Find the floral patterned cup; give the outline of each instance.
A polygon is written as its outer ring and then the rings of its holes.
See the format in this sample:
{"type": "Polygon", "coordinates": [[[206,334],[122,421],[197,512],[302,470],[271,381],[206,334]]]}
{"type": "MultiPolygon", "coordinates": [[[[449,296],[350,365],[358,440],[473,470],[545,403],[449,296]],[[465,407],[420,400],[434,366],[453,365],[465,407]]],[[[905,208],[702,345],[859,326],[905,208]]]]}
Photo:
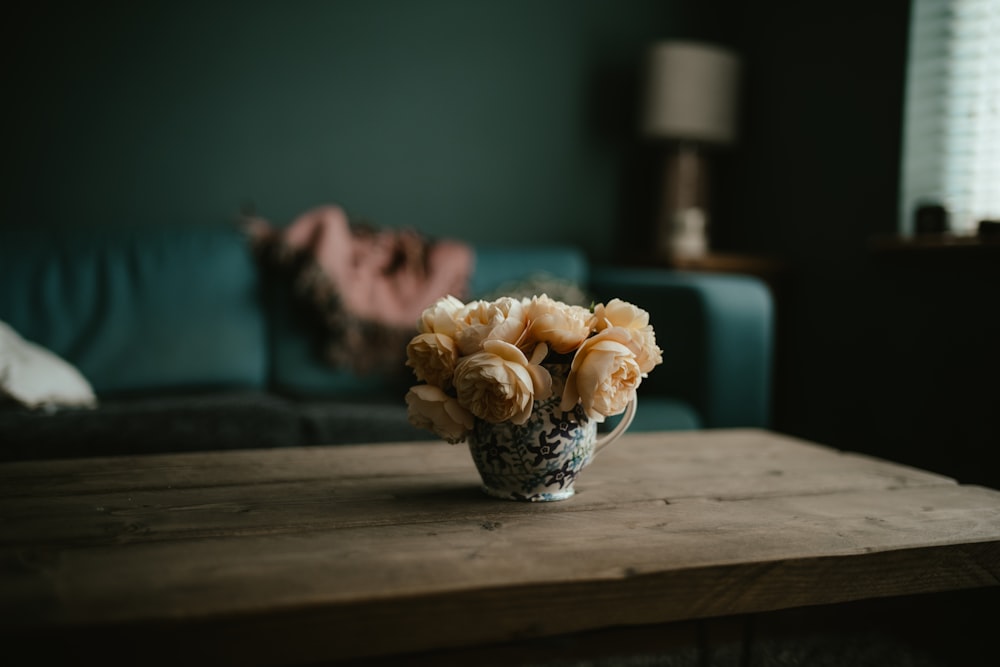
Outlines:
{"type": "Polygon", "coordinates": [[[636,404],[635,397],[630,401],[622,419],[612,431],[597,438],[597,422],[589,420],[579,404],[570,412],[561,411],[559,395],[545,401],[537,402],[528,421],[521,426],[506,422],[495,424],[478,419],[468,438],[469,449],[483,483],[483,492],[499,498],[534,502],[564,500],[575,494],[574,483],[580,471],[590,463],[599,451],[616,440],[627,430],[634,416],[636,404]]]}

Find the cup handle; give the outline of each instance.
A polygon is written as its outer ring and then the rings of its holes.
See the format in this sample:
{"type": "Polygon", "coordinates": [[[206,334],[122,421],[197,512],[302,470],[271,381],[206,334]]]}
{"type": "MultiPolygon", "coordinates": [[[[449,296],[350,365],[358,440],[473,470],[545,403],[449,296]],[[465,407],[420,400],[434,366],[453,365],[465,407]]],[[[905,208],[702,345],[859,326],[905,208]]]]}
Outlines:
{"type": "Polygon", "coordinates": [[[594,456],[602,450],[602,449],[616,440],[626,431],[634,419],[637,399],[634,395],[627,405],[622,419],[614,429],[597,440],[595,443],[594,456]]]}

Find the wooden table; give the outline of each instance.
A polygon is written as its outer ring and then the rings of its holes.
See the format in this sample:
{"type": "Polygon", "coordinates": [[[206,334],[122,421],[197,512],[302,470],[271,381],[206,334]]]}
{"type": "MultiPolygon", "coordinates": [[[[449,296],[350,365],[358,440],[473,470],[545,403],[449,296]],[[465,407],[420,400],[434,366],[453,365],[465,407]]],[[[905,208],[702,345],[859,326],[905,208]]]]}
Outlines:
{"type": "Polygon", "coordinates": [[[27,648],[37,656],[94,654],[106,663],[288,664],[471,646],[619,627],[624,628],[892,596],[994,586],[1000,578],[1000,491],[959,485],[938,475],[758,430],[727,430],[668,434],[628,434],[608,449],[579,477],[576,497],[557,503],[531,504],[492,499],[481,493],[467,449],[440,442],[268,450],[12,463],[0,466],[0,580],[3,646],[27,648]]]}

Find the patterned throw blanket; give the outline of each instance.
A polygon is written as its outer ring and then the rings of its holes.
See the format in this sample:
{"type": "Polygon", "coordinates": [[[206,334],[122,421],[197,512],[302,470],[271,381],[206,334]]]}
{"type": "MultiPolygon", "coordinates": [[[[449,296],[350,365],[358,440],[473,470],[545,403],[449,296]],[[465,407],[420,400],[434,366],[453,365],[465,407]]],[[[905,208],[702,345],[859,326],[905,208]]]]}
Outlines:
{"type": "Polygon", "coordinates": [[[403,366],[406,344],[414,334],[422,311],[441,297],[449,294],[465,299],[474,261],[473,249],[463,243],[449,240],[431,240],[412,230],[381,230],[369,225],[352,224],[339,206],[323,206],[304,213],[285,228],[278,228],[259,218],[246,220],[246,229],[260,260],[270,267],[291,273],[295,294],[317,317],[323,332],[323,356],[333,366],[349,368],[359,374],[375,372],[398,372],[403,366]]]}

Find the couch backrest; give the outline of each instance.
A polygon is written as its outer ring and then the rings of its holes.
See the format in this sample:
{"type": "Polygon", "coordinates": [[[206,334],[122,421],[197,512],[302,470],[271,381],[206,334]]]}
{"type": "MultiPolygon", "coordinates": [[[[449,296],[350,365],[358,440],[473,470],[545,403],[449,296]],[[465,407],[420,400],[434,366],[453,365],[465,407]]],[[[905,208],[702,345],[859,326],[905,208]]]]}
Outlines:
{"type": "Polygon", "coordinates": [[[475,268],[470,285],[470,298],[477,298],[491,294],[509,285],[515,285],[536,278],[543,280],[553,279],[576,285],[583,289],[587,288],[589,281],[589,262],[582,249],[572,246],[556,246],[546,245],[518,247],[514,246],[480,245],[475,248],[475,268]]]}
{"type": "MultiPolygon", "coordinates": [[[[271,388],[290,394],[349,397],[394,396],[413,382],[404,368],[398,377],[358,376],[349,370],[332,368],[319,357],[313,324],[297,310],[286,287],[263,280],[245,238],[236,228],[226,225],[177,225],[74,228],[0,227],[0,318],[23,336],[75,364],[101,396],[123,392],[222,387],[271,388]]],[[[586,289],[589,263],[581,250],[572,246],[485,246],[475,248],[476,261],[467,298],[491,297],[504,289],[534,285],[586,289]]]]}
{"type": "Polygon", "coordinates": [[[263,387],[266,383],[266,328],[259,302],[258,274],[241,232],[230,226],[117,226],[56,229],[0,226],[0,317],[27,339],[49,349],[77,366],[99,394],[192,387],[263,387]]]}

